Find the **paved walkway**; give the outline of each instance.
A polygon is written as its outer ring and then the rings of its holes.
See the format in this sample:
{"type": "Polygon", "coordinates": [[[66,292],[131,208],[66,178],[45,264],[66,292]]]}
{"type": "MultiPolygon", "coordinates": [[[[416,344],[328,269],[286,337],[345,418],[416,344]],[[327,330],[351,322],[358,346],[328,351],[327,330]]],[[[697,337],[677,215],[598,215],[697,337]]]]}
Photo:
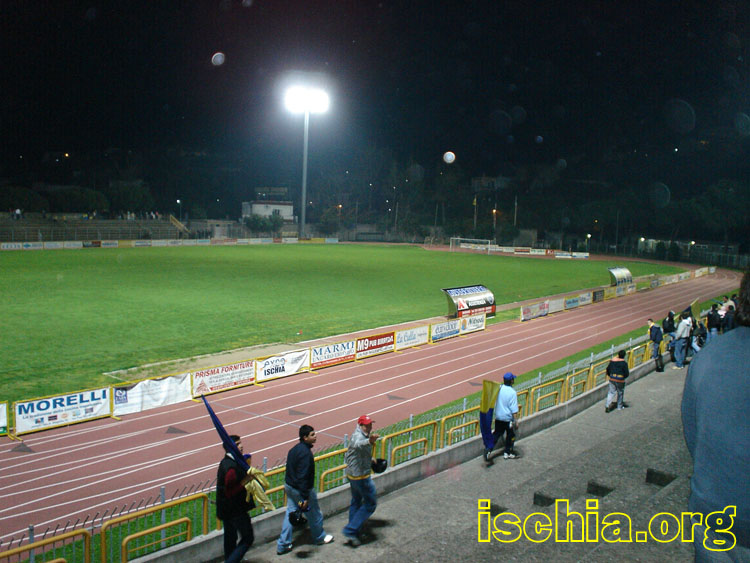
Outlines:
{"type": "Polygon", "coordinates": [[[478,453],[476,459],[380,498],[377,510],[364,529],[368,538],[356,549],[344,544],[341,530],[347,519],[343,512],[326,519],[325,529],[337,537],[333,545],[313,546],[306,531],[295,535],[293,552],[277,557],[274,542],[255,546],[247,553],[245,561],[269,562],[286,560],[382,562],[487,561],[693,561],[693,548],[691,543],[659,543],[648,537],[647,543],[556,543],[553,536],[542,544],[522,538],[513,543],[478,543],[478,498],[491,500],[491,513],[511,512],[523,519],[531,513],[543,512],[554,517],[554,506],[536,506],[533,499],[557,498],[570,500],[570,511],[586,512],[586,499],[598,499],[599,520],[611,512],[624,512],[632,518],[633,540],[637,530],[647,530],[651,516],[664,511],[676,514],[686,510],[692,464],[682,436],[680,405],[686,369],[674,370],[669,366],[664,374],[654,373],[626,387],[626,399],[631,408],[606,414],[600,404],[554,427],[517,442],[521,458],[514,460],[495,459],[494,465],[486,467],[478,453]],[[645,482],[648,468],[676,476],[667,486],[645,482]],[[602,498],[586,492],[590,481],[612,490],[602,498]]]}

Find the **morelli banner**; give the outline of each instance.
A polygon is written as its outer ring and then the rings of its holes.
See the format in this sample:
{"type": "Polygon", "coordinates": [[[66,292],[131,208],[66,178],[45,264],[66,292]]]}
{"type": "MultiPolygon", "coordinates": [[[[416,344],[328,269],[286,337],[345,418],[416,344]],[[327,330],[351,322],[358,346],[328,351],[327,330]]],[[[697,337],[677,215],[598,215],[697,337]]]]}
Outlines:
{"type": "Polygon", "coordinates": [[[197,397],[233,388],[251,384],[255,381],[255,364],[253,360],[250,360],[236,363],[212,367],[194,372],[192,385],[193,391],[193,397],[197,397]]]}
{"type": "Polygon", "coordinates": [[[64,395],[18,402],[13,405],[15,417],[16,434],[20,434],[62,426],[112,415],[108,388],[101,388],[64,395]]]}
{"type": "Polygon", "coordinates": [[[352,361],[356,359],[356,340],[342,342],[311,348],[311,353],[310,368],[315,369],[322,368],[352,361]]]}
{"type": "Polygon", "coordinates": [[[360,359],[371,356],[394,351],[395,343],[395,332],[391,332],[382,334],[369,336],[357,339],[356,344],[356,359],[360,359]]]}
{"type": "Polygon", "coordinates": [[[290,376],[310,369],[310,349],[304,349],[273,356],[263,359],[256,360],[256,381],[260,382],[278,378],[290,376]]]}
{"type": "Polygon", "coordinates": [[[495,315],[496,307],[494,295],[489,289],[482,285],[473,285],[454,288],[443,288],[448,300],[449,310],[449,316],[461,318],[461,317],[479,314],[495,315]]]}

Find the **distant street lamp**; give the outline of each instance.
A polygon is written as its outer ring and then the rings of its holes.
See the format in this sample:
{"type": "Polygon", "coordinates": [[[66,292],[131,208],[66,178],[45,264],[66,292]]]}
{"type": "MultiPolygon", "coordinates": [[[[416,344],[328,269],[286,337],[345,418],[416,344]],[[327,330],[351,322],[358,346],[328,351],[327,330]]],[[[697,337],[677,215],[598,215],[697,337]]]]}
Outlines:
{"type": "Polygon", "coordinates": [[[497,209],[493,207],[492,211],[493,221],[493,236],[496,241],[496,225],[497,213],[497,209]]]}
{"type": "Polygon", "coordinates": [[[182,207],[181,200],[177,198],[176,202],[179,206],[179,219],[181,223],[182,221],[182,207]]]}
{"type": "Polygon", "coordinates": [[[287,89],[284,100],[286,108],[293,113],[304,113],[303,162],[300,220],[299,237],[304,239],[305,233],[306,207],[307,162],[309,127],[309,117],[310,113],[323,113],[328,110],[330,103],[329,97],[327,93],[321,89],[299,86],[295,86],[287,89]]]}
{"type": "Polygon", "coordinates": [[[586,236],[587,238],[586,243],[586,247],[587,253],[589,250],[589,242],[592,236],[589,232],[586,236]]]}

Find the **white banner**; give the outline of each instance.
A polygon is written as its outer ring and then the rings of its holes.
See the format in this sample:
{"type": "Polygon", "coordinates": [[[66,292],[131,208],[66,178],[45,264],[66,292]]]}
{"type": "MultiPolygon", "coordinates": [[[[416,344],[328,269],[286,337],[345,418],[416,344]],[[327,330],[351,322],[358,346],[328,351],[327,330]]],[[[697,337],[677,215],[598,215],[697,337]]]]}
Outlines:
{"type": "Polygon", "coordinates": [[[71,394],[14,403],[16,433],[21,434],[84,421],[111,415],[109,396],[107,388],[91,390],[83,391],[71,394]]]}
{"type": "Polygon", "coordinates": [[[8,402],[0,402],[0,435],[6,435],[8,432],[8,402]]]}
{"type": "Polygon", "coordinates": [[[296,237],[282,237],[282,243],[287,244],[294,244],[299,242],[298,238],[296,237]]]}
{"type": "Polygon", "coordinates": [[[119,246],[119,241],[115,240],[102,240],[101,243],[101,248],[118,248],[119,246]]]}
{"type": "Polygon", "coordinates": [[[44,246],[44,242],[25,242],[21,243],[23,250],[43,250],[44,246]]]}
{"type": "Polygon", "coordinates": [[[336,343],[311,348],[311,354],[310,369],[316,369],[326,367],[355,360],[356,354],[356,340],[336,343]]]}
{"type": "Polygon", "coordinates": [[[255,378],[255,365],[253,360],[247,361],[213,367],[193,372],[193,397],[197,397],[203,394],[208,394],[253,383],[255,378]]]}
{"type": "Polygon", "coordinates": [[[429,326],[427,325],[422,326],[396,332],[396,350],[400,350],[426,344],[429,342],[429,326]]]}
{"type": "Polygon", "coordinates": [[[83,242],[81,241],[64,241],[64,248],[67,249],[82,249],[83,247],[83,242]]]}
{"type": "Polygon", "coordinates": [[[0,250],[21,250],[22,248],[21,243],[16,242],[12,242],[10,243],[0,243],[0,250]]]}
{"type": "Polygon", "coordinates": [[[564,298],[559,298],[557,299],[552,299],[548,301],[549,305],[548,309],[548,313],[550,314],[564,310],[564,298]]]}
{"type": "Polygon", "coordinates": [[[132,243],[134,247],[150,247],[152,246],[151,242],[153,241],[149,240],[136,240],[132,243]]]}
{"type": "Polygon", "coordinates": [[[51,241],[47,242],[44,242],[44,247],[46,250],[63,249],[64,247],[63,242],[61,241],[51,241]]]}
{"type": "Polygon", "coordinates": [[[456,319],[447,322],[439,323],[430,325],[431,337],[431,341],[434,342],[458,336],[460,332],[460,319],[456,319]]]}
{"type": "Polygon", "coordinates": [[[584,305],[592,303],[592,294],[591,292],[587,292],[585,293],[579,294],[579,305],[584,305]]]}
{"type": "Polygon", "coordinates": [[[151,246],[154,247],[166,247],[167,245],[167,240],[159,239],[155,240],[151,240],[151,246]]]}
{"type": "Polygon", "coordinates": [[[482,314],[480,315],[475,315],[467,317],[463,317],[461,320],[460,333],[465,334],[474,332],[484,330],[485,328],[486,315],[482,314]]]}
{"type": "Polygon", "coordinates": [[[112,387],[114,405],[113,409],[115,416],[139,412],[192,399],[189,372],[163,378],[142,380],[131,385],[112,387]]]}
{"type": "Polygon", "coordinates": [[[310,349],[304,349],[270,357],[265,359],[260,359],[256,360],[256,381],[260,382],[282,377],[290,376],[310,369],[310,349]]]}
{"type": "Polygon", "coordinates": [[[197,246],[197,240],[195,239],[183,239],[182,242],[182,246],[197,246]]]}

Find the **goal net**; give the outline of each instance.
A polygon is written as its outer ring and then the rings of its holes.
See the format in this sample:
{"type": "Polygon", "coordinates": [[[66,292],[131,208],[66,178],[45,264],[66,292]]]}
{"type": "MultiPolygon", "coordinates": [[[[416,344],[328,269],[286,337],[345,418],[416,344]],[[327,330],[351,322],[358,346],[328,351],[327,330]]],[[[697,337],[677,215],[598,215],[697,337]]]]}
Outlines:
{"type": "Polygon", "coordinates": [[[488,239],[477,239],[457,237],[452,237],[450,240],[450,252],[459,251],[466,251],[485,252],[489,255],[492,244],[492,241],[488,239]]]}

